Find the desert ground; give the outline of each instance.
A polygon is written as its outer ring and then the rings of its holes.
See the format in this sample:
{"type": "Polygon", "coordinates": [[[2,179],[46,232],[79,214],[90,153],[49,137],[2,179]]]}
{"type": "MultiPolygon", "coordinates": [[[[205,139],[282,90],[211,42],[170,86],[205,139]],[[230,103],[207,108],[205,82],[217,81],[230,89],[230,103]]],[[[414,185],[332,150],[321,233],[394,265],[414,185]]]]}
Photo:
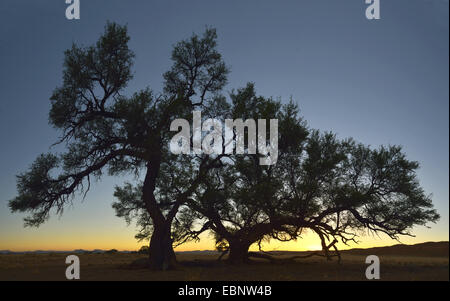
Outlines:
{"type": "MultiPolygon", "coordinates": [[[[90,253],[76,254],[80,259],[81,280],[90,281],[94,280],[147,281],[188,281],[211,280],[234,281],[238,280],[247,281],[253,280],[270,281],[318,281],[352,280],[361,281],[366,280],[365,271],[368,265],[364,262],[367,255],[377,255],[380,259],[380,280],[389,281],[401,280],[412,281],[418,280],[427,281],[449,281],[449,242],[438,242],[413,245],[400,245],[388,247],[365,249],[353,249],[342,252],[342,263],[338,264],[336,259],[329,261],[322,257],[311,257],[288,262],[281,261],[273,263],[260,259],[255,259],[249,264],[232,266],[222,261],[217,261],[219,254],[214,252],[181,252],[176,254],[180,265],[179,269],[167,271],[151,271],[139,264],[148,257],[144,254],[132,253],[94,254],[90,253]]],[[[0,281],[6,281],[29,280],[33,281],[54,280],[59,281],[66,280],[65,273],[67,265],[64,258],[71,253],[55,253],[37,254],[0,254],[0,281]]],[[[278,252],[271,253],[278,258],[308,254],[308,252],[278,252]]]]}

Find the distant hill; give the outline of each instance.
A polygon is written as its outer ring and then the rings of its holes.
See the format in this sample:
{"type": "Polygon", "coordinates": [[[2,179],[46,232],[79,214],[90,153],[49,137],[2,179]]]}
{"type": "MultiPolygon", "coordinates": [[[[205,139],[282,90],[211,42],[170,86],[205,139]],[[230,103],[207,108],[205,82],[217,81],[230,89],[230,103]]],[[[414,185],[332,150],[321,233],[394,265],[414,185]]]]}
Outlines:
{"type": "Polygon", "coordinates": [[[342,253],[353,254],[369,255],[369,253],[376,255],[384,255],[405,256],[428,257],[449,257],[449,241],[443,241],[441,242],[428,242],[411,245],[399,244],[391,246],[382,247],[366,248],[368,249],[356,248],[342,251],[342,253]]]}
{"type": "MultiPolygon", "coordinates": [[[[81,254],[85,253],[96,254],[100,254],[109,252],[111,250],[104,250],[98,249],[90,250],[78,249],[74,249],[76,250],[68,251],[47,250],[22,251],[21,251],[0,250],[0,254],[43,254],[54,253],[75,254],[81,254]]],[[[118,251],[118,253],[131,253],[134,251],[118,251]]]]}
{"type": "Polygon", "coordinates": [[[206,255],[213,254],[219,254],[219,252],[215,250],[194,250],[190,251],[176,251],[176,253],[191,254],[202,254],[206,255]]]}
{"type": "MultiPolygon", "coordinates": [[[[411,245],[401,244],[383,247],[363,248],[355,248],[347,250],[342,250],[341,253],[360,255],[379,255],[404,256],[427,257],[449,257],[449,241],[442,241],[440,242],[428,242],[411,245]]],[[[41,250],[16,252],[8,250],[0,250],[0,254],[32,254],[55,253],[80,254],[85,253],[95,253],[99,254],[108,252],[108,250],[95,249],[91,250],[77,249],[72,251],[59,251],[49,250],[45,251],[41,250]]],[[[192,254],[201,254],[205,255],[216,254],[219,252],[212,250],[195,250],[193,251],[178,251],[175,253],[192,254]]],[[[294,253],[307,253],[313,251],[306,251],[302,252],[298,251],[268,251],[273,254],[294,253]]],[[[118,251],[118,253],[131,253],[134,251],[118,251]]]]}
{"type": "MultiPolygon", "coordinates": [[[[414,244],[413,245],[399,244],[391,246],[380,247],[366,248],[356,248],[345,250],[340,250],[341,254],[362,255],[377,255],[381,256],[385,255],[396,256],[429,257],[449,257],[449,241],[442,241],[440,242],[429,242],[414,244]]],[[[280,250],[278,251],[269,251],[268,253],[275,255],[287,255],[291,254],[296,253],[300,255],[308,254],[312,252],[321,252],[319,251],[284,251],[280,250]]]]}

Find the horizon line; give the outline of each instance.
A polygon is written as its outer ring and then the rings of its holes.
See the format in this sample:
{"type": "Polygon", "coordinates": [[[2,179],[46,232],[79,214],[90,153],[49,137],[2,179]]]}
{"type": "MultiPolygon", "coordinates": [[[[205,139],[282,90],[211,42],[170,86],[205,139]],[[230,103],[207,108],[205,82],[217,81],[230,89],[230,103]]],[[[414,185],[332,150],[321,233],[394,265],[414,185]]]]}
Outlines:
{"type": "MultiPolygon", "coordinates": [[[[101,251],[105,252],[115,250],[118,252],[137,252],[140,250],[135,250],[123,249],[121,250],[112,248],[114,249],[83,249],[61,250],[56,249],[52,250],[44,250],[40,249],[20,251],[13,251],[9,249],[0,249],[0,252],[22,253],[45,252],[52,253],[50,252],[66,253],[64,252],[83,251],[88,252],[101,251]]],[[[429,241],[418,243],[411,244],[401,243],[389,245],[382,246],[364,247],[357,247],[341,249],[340,251],[356,249],[368,249],[390,247],[402,245],[405,246],[411,246],[424,244],[429,243],[450,243],[450,240],[443,240],[441,241],[429,241]]],[[[321,251],[321,249],[317,250],[277,250],[266,250],[263,252],[308,252],[321,251]]],[[[193,249],[195,250],[190,250],[176,251],[175,249],[175,253],[196,252],[216,252],[220,253],[220,251],[209,249],[199,250],[201,249],[193,249]]]]}

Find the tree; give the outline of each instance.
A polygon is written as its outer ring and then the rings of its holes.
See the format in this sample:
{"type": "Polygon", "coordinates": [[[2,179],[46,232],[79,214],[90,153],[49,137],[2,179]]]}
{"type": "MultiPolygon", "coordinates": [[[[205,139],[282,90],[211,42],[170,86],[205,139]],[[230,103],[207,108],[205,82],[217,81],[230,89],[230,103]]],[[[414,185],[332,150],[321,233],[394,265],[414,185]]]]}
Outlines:
{"type": "MultiPolygon", "coordinates": [[[[321,240],[323,255],[329,259],[334,255],[341,257],[336,244],[340,241],[346,244],[355,240],[362,231],[382,232],[395,239],[402,235],[412,235],[410,231],[414,225],[424,225],[438,220],[439,216],[433,208],[431,198],[424,193],[417,180],[416,171],[419,163],[407,160],[405,155],[398,146],[381,147],[377,149],[372,149],[351,139],[340,140],[333,134],[310,130],[298,115],[298,108],[291,102],[282,107],[279,102],[256,96],[252,84],[232,95],[232,112],[235,117],[245,113],[248,118],[277,118],[279,122],[279,157],[276,165],[260,166],[258,154],[234,155],[221,170],[210,170],[208,179],[198,186],[188,205],[190,209],[199,213],[198,219],[204,222],[201,231],[210,230],[214,231],[219,248],[229,252],[228,260],[232,263],[244,263],[252,256],[274,259],[267,255],[247,251],[251,245],[272,239],[286,241],[298,239],[306,229],[316,234],[321,240]],[[330,253],[331,248],[336,254],[330,253]]],[[[197,237],[199,232],[192,228],[192,237],[197,237]]]]}
{"type": "MultiPolygon", "coordinates": [[[[65,54],[62,86],[55,89],[51,97],[50,124],[63,133],[58,143],[66,143],[67,152],[60,155],[50,153],[39,155],[28,171],[17,176],[18,196],[9,202],[10,210],[31,213],[25,220],[25,226],[38,226],[48,219],[53,208],[61,215],[65,206],[72,201],[77,192],[85,196],[89,189],[91,178],[99,178],[106,172],[111,175],[127,173],[143,174],[144,178],[139,188],[140,197],[139,204],[144,210],[152,225],[151,240],[149,249],[150,267],[158,269],[175,267],[176,259],[173,251],[171,232],[172,222],[184,200],[183,196],[189,194],[199,182],[205,170],[211,167],[215,161],[204,156],[202,167],[189,187],[171,202],[160,203],[155,193],[162,166],[168,165],[173,156],[168,152],[168,142],[171,135],[169,125],[174,118],[182,118],[196,108],[204,106],[211,101],[225,84],[228,70],[216,49],[216,30],[207,28],[202,37],[196,35],[175,45],[171,57],[173,64],[170,70],[164,74],[164,91],[157,95],[149,89],[142,90],[127,98],[122,92],[132,78],[133,53],[128,47],[129,38],[126,27],[108,23],[103,34],[94,46],[84,47],[72,46],[65,54]]],[[[128,190],[127,186],[116,189],[116,196],[123,197],[128,190]]]]}
{"type": "MultiPolygon", "coordinates": [[[[211,111],[227,118],[260,119],[279,119],[279,156],[276,165],[264,166],[259,164],[260,154],[231,155],[221,159],[219,166],[207,170],[205,175],[189,196],[185,193],[181,208],[176,217],[172,233],[176,245],[191,240],[198,240],[199,235],[206,231],[214,231],[217,249],[228,254],[228,262],[238,264],[246,262],[252,256],[274,260],[268,255],[248,251],[250,246],[274,239],[282,241],[297,240],[306,231],[311,231],[318,236],[322,244],[323,254],[314,254],[330,258],[335,255],[340,257],[337,246],[338,240],[346,244],[357,239],[361,231],[383,232],[395,240],[401,235],[413,235],[409,232],[413,226],[437,221],[439,216],[433,208],[431,200],[419,185],[416,176],[417,162],[409,161],[398,146],[381,147],[376,150],[357,143],[352,139],[339,140],[333,133],[323,133],[308,128],[305,121],[300,117],[298,107],[292,101],[285,105],[270,98],[256,96],[253,83],[230,94],[231,103],[216,100],[215,105],[210,106],[206,118],[214,117],[211,111]]],[[[180,156],[162,169],[165,176],[160,179],[172,179],[158,184],[160,190],[158,194],[160,198],[175,199],[189,185],[202,157],[180,156]]],[[[125,197],[118,195],[119,202],[114,204],[117,214],[129,220],[136,218],[141,228],[137,238],[146,238],[152,232],[146,223],[150,220],[137,202],[133,208],[128,200],[133,188],[129,187],[125,197]]],[[[245,148],[250,147],[245,139],[245,148]]]]}
{"type": "Polygon", "coordinates": [[[137,252],[137,253],[142,254],[148,255],[149,253],[149,247],[147,246],[142,246],[137,252]]]}
{"type": "Polygon", "coordinates": [[[126,28],[109,22],[103,34],[95,45],[85,48],[74,45],[65,54],[62,86],[56,89],[51,98],[50,123],[63,133],[59,142],[67,145],[67,152],[60,155],[50,153],[40,155],[26,172],[17,176],[18,196],[9,202],[10,210],[31,213],[25,220],[26,226],[38,226],[48,219],[53,208],[60,214],[77,193],[87,195],[92,177],[100,178],[105,171],[111,175],[130,173],[143,176],[143,180],[115,188],[116,201],[113,205],[117,215],[129,222],[135,218],[139,227],[138,239],[149,238],[149,266],[158,270],[177,266],[173,245],[197,238],[203,231],[214,231],[219,249],[228,250],[230,263],[243,263],[256,254],[248,252],[250,245],[272,239],[285,241],[299,238],[306,229],[319,235],[325,257],[330,258],[330,248],[338,253],[337,242],[355,241],[360,231],[383,232],[395,240],[401,235],[411,235],[412,226],[438,221],[439,216],[433,208],[431,199],[419,185],[416,174],[418,163],[407,159],[399,146],[391,146],[374,149],[349,139],[340,140],[333,134],[309,129],[299,114],[298,108],[292,101],[284,105],[279,101],[256,95],[253,83],[231,93],[229,101],[219,93],[225,84],[228,70],[216,49],[216,31],[208,28],[201,37],[196,35],[175,45],[172,54],[173,66],[164,76],[164,91],[158,95],[146,88],[127,97],[122,92],[132,77],[131,69],[134,55],[127,45],[129,39],[126,28]],[[193,110],[201,110],[203,118],[214,117],[253,119],[278,119],[279,128],[277,164],[260,166],[261,155],[248,152],[250,145],[247,140],[244,145],[246,152],[240,155],[216,154],[174,155],[168,149],[171,136],[170,123],[177,118],[192,120],[193,110]]]}

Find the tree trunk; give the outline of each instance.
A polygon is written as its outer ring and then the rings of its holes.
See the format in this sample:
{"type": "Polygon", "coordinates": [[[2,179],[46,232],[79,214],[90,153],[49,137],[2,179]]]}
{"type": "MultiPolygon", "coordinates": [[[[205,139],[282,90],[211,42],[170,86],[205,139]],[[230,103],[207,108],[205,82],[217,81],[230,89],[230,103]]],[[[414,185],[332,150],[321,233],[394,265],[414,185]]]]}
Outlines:
{"type": "Polygon", "coordinates": [[[229,245],[230,246],[228,260],[227,258],[228,263],[233,264],[241,264],[248,263],[248,251],[250,244],[245,242],[237,241],[231,241],[230,240],[229,245]]]}
{"type": "Polygon", "coordinates": [[[176,269],[176,259],[172,244],[171,233],[171,229],[172,219],[166,219],[158,206],[154,193],[161,160],[161,156],[158,152],[149,162],[147,165],[147,171],[143,186],[143,199],[153,223],[153,231],[149,247],[149,263],[150,269],[159,270],[176,269]]]}
{"type": "Polygon", "coordinates": [[[170,235],[170,225],[160,225],[155,227],[150,241],[149,252],[149,261],[150,269],[159,270],[175,269],[177,265],[175,253],[174,252],[170,235]]]}

